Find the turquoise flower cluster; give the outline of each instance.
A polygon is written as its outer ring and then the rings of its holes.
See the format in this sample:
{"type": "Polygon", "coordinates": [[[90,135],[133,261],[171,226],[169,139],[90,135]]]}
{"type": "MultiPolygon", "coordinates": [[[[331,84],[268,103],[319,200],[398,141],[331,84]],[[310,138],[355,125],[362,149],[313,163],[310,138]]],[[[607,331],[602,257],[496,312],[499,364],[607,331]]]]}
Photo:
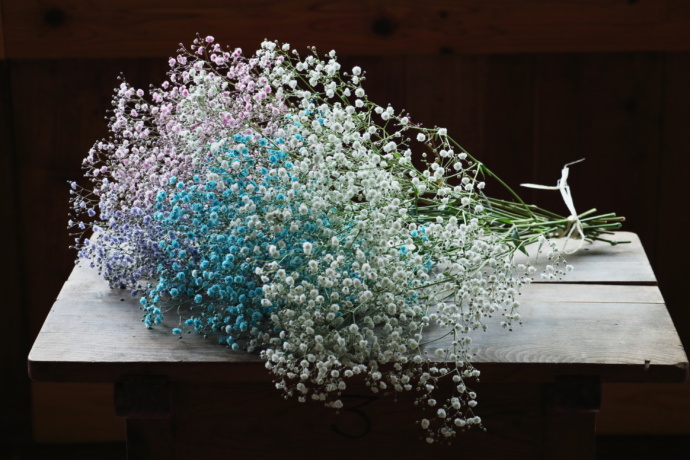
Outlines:
{"type": "Polygon", "coordinates": [[[269,318],[277,306],[263,303],[261,267],[278,259],[283,270],[298,271],[306,264],[303,244],[319,239],[329,224],[325,215],[317,216],[299,212],[302,191],[295,192],[295,186],[300,180],[286,152],[280,149],[284,144],[283,138],[265,139],[257,133],[252,135],[234,135],[232,141],[240,148],[219,147],[204,155],[206,176],[193,175],[188,183],[171,176],[168,185],[157,192],[153,220],[160,235],[157,245],[161,255],[156,269],[158,281],[141,300],[145,311],[144,322],[149,327],[162,321],[161,303],[177,300],[187,304],[191,315],[174,333],[179,334],[188,329],[214,336],[234,349],[247,348],[249,342],[262,343],[275,332],[269,318]],[[292,216],[290,220],[283,219],[283,215],[292,216]]]}

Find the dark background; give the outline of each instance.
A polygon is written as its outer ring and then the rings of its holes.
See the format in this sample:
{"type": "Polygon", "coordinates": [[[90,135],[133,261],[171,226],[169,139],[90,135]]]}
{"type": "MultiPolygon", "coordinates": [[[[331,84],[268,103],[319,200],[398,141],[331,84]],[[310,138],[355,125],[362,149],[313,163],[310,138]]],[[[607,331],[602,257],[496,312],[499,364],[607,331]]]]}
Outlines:
{"type": "MultiPolygon", "coordinates": [[[[215,35],[219,42],[251,52],[264,37],[289,42],[300,49],[313,44],[323,53],[335,48],[345,69],[358,64],[368,73],[365,86],[372,100],[411,112],[414,122],[447,127],[450,134],[512,187],[524,182],[555,184],[563,164],[585,157],[586,161],[571,168],[570,183],[578,212],[594,207],[626,216],[625,230],[639,233],[683,343],[690,346],[690,313],[687,306],[689,260],[687,183],[690,154],[690,2],[682,0],[597,1],[593,0],[412,1],[196,1],[136,1],[0,0],[0,239],[2,303],[0,430],[6,445],[28,446],[33,442],[32,421],[46,424],[53,410],[63,411],[59,424],[69,423],[70,407],[88,387],[30,387],[25,357],[74,261],[67,230],[68,181],[81,177],[80,162],[94,142],[107,135],[106,115],[117,76],[121,71],[132,84],[144,88],[164,81],[168,57],[174,55],[179,41],[189,44],[197,33],[215,35]],[[49,408],[37,403],[55,396],[61,400],[49,408]]],[[[663,390],[638,386],[604,388],[603,431],[612,434],[689,434],[690,388],[681,384],[663,390]]],[[[525,199],[562,213],[567,211],[557,192],[522,190],[525,199]]]]}

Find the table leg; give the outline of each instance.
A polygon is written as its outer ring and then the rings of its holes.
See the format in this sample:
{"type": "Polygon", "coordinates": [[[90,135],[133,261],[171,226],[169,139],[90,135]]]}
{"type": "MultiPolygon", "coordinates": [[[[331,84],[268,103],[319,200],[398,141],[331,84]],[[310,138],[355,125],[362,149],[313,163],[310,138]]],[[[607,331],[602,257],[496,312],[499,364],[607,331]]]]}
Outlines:
{"type": "Polygon", "coordinates": [[[127,460],[141,460],[162,459],[171,460],[176,458],[175,447],[175,442],[173,434],[173,422],[169,419],[126,419],[126,438],[127,460]]]}
{"type": "Polygon", "coordinates": [[[123,378],[115,384],[114,396],[116,415],[126,418],[126,430],[127,456],[128,460],[165,459],[175,459],[174,426],[172,414],[172,384],[166,376],[128,376],[123,378]]]}
{"type": "Polygon", "coordinates": [[[596,421],[596,415],[600,408],[601,396],[601,384],[598,376],[564,376],[556,379],[555,383],[550,387],[547,411],[547,426],[546,458],[557,460],[591,460],[595,459],[596,421]]]}

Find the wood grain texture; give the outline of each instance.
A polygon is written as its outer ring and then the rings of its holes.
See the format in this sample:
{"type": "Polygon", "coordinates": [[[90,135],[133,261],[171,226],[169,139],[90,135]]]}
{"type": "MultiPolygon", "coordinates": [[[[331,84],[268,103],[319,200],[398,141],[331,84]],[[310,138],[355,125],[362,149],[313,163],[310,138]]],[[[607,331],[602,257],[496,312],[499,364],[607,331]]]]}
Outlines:
{"type": "Polygon", "coordinates": [[[6,56],[10,58],[121,57],[170,56],[180,41],[190,41],[197,32],[215,35],[224,43],[253,50],[263,38],[287,41],[300,48],[313,44],[327,51],[333,47],[343,54],[391,55],[396,54],[561,52],[690,50],[690,6],[682,0],[630,1],[565,0],[557,2],[541,0],[503,0],[499,2],[432,0],[421,2],[413,0],[382,1],[362,0],[341,0],[326,2],[316,0],[278,1],[235,0],[230,4],[222,0],[200,0],[192,3],[181,0],[142,2],[134,0],[115,0],[107,2],[83,2],[75,0],[55,0],[49,3],[38,0],[3,0],[6,56]]]}
{"type": "MultiPolygon", "coordinates": [[[[489,331],[473,333],[474,362],[488,380],[547,381],[562,373],[600,374],[605,381],[683,381],[687,375],[687,359],[658,290],[652,286],[593,286],[589,285],[535,284],[526,287],[521,297],[523,324],[513,332],[499,328],[499,318],[488,319],[489,331]]],[[[173,380],[243,381],[268,379],[257,356],[244,353],[233,353],[196,335],[188,335],[181,339],[174,338],[170,332],[177,322],[174,312],[169,312],[164,324],[149,331],[141,325],[137,299],[122,291],[109,289],[94,270],[84,267],[76,267],[52,308],[29,356],[31,377],[40,381],[115,381],[120,375],[133,374],[169,375],[173,380]]],[[[618,264],[615,259],[641,251],[640,245],[622,245],[618,251],[600,258],[590,282],[596,282],[611,264],[612,269],[634,271],[634,264],[618,264]]],[[[443,331],[430,329],[429,340],[441,335],[443,331]]]]}
{"type": "MultiPolygon", "coordinates": [[[[638,236],[630,232],[616,232],[615,235],[604,236],[612,241],[629,242],[613,245],[603,241],[583,242],[581,247],[579,239],[560,240],[556,245],[558,249],[572,251],[579,247],[578,251],[573,254],[563,254],[566,263],[573,266],[574,270],[561,279],[553,281],[559,283],[588,283],[656,284],[656,278],[638,236]]],[[[539,251],[539,244],[534,244],[526,247],[527,256],[521,253],[516,254],[516,263],[530,263],[538,269],[534,278],[535,283],[552,282],[541,278],[540,274],[548,263],[545,250],[539,251]]]]}
{"type": "MultiPolygon", "coordinates": [[[[568,374],[601,375],[605,381],[662,381],[668,378],[683,381],[687,376],[686,357],[679,339],[673,333],[673,325],[663,304],[567,302],[558,290],[554,288],[551,301],[547,303],[523,301],[521,308],[523,326],[515,327],[512,332],[499,329],[496,324],[487,332],[474,334],[473,347],[475,353],[473,360],[479,369],[485,369],[484,378],[499,378],[493,374],[503,374],[499,364],[505,363],[511,370],[511,379],[547,380],[549,375],[568,374]]],[[[448,346],[450,341],[440,340],[439,345],[448,346]]]]}

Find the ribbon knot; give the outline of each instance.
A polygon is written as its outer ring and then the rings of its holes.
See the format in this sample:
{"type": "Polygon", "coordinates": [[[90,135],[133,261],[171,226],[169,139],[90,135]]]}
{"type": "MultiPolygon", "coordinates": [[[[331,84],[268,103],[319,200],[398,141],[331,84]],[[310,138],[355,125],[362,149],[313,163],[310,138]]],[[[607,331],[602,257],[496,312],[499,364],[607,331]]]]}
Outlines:
{"type": "Polygon", "coordinates": [[[565,230],[565,234],[566,240],[564,244],[563,252],[567,254],[572,254],[576,252],[582,247],[584,240],[584,230],[575,208],[570,188],[567,182],[569,174],[569,166],[584,161],[584,158],[573,162],[568,163],[562,168],[561,177],[557,182],[557,186],[548,186],[536,184],[526,183],[521,184],[521,186],[529,188],[547,190],[559,190],[564,201],[570,213],[568,220],[568,224],[565,230]],[[571,237],[580,239],[580,243],[574,250],[570,251],[566,250],[567,243],[571,237]]]}

